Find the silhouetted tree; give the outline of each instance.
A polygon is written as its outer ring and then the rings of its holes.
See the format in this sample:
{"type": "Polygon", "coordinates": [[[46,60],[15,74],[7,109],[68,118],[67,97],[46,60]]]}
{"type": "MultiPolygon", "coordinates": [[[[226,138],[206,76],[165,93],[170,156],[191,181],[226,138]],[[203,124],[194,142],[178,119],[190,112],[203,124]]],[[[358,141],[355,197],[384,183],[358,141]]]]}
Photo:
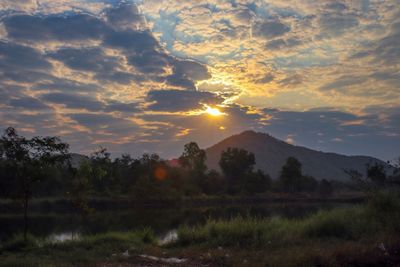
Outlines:
{"type": "Polygon", "coordinates": [[[284,166],[282,168],[280,176],[280,181],[282,185],[284,190],[288,192],[295,192],[299,190],[299,186],[302,175],[301,164],[295,157],[289,157],[286,162],[284,166]]]}
{"type": "Polygon", "coordinates": [[[228,181],[228,192],[233,193],[239,190],[238,186],[240,185],[240,180],[244,179],[245,175],[252,171],[253,167],[255,164],[255,158],[254,154],[243,149],[235,148],[228,148],[227,150],[222,152],[219,164],[224,174],[228,181]]]}
{"type": "Polygon", "coordinates": [[[190,142],[184,146],[184,150],[183,154],[179,157],[179,161],[182,166],[194,172],[203,173],[205,172],[207,168],[205,164],[206,157],[206,153],[205,150],[199,148],[198,144],[194,142],[190,142]]]}
{"type": "Polygon", "coordinates": [[[225,179],[223,178],[221,174],[214,170],[209,170],[206,174],[203,180],[202,181],[201,185],[203,193],[210,195],[217,194],[223,192],[225,185],[225,179]]]}
{"type": "Polygon", "coordinates": [[[93,186],[91,180],[92,175],[93,177],[93,170],[91,162],[87,158],[81,161],[78,169],[72,168],[70,169],[72,176],[70,190],[66,193],[76,207],[85,214],[93,213],[93,210],[89,206],[89,198],[93,190],[93,186]]]}
{"type": "Polygon", "coordinates": [[[376,163],[373,165],[367,165],[367,179],[368,179],[376,185],[378,186],[382,186],[384,185],[386,180],[386,176],[385,167],[381,164],[376,163]]]}
{"type": "Polygon", "coordinates": [[[14,196],[19,199],[23,199],[24,217],[24,239],[27,240],[28,224],[28,215],[29,201],[32,196],[32,187],[47,175],[48,167],[65,162],[69,158],[68,149],[68,144],[62,143],[58,137],[34,137],[30,139],[18,135],[14,128],[10,127],[5,130],[0,142],[0,151],[1,159],[7,167],[9,177],[15,178],[16,186],[14,196]]]}
{"type": "Polygon", "coordinates": [[[264,174],[263,171],[259,170],[256,172],[250,172],[245,175],[245,178],[243,182],[243,187],[246,193],[250,194],[261,193],[265,192],[270,188],[271,184],[271,179],[269,175],[268,174],[264,174]]]}
{"type": "Polygon", "coordinates": [[[298,183],[297,187],[297,191],[304,192],[313,192],[317,190],[318,186],[318,182],[314,177],[306,175],[302,175],[299,180],[298,183]]]}
{"type": "Polygon", "coordinates": [[[319,190],[318,190],[320,194],[324,196],[328,196],[332,194],[333,192],[333,187],[331,183],[327,180],[326,179],[322,179],[319,184],[319,190]]]}

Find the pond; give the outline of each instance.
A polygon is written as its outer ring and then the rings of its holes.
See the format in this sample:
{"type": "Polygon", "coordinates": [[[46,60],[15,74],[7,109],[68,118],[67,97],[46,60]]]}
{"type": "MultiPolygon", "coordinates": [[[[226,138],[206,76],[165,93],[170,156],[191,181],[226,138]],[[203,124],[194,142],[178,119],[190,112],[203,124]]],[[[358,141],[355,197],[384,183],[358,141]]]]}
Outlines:
{"type": "MultiPolygon", "coordinates": [[[[299,218],[308,216],[321,210],[327,210],[338,207],[353,205],[346,203],[272,203],[253,206],[242,206],[191,208],[165,208],[161,209],[151,208],[137,208],[124,210],[120,210],[113,212],[97,212],[89,216],[83,216],[79,214],[63,213],[34,213],[30,215],[29,222],[29,230],[33,235],[49,239],[55,241],[62,241],[77,238],[81,235],[90,234],[102,233],[110,231],[128,231],[142,229],[146,227],[151,227],[160,238],[167,241],[180,225],[190,225],[203,224],[209,219],[227,219],[239,216],[263,218],[272,217],[299,218]]],[[[22,232],[23,226],[23,214],[0,214],[0,240],[8,239],[18,233],[22,232]]]]}

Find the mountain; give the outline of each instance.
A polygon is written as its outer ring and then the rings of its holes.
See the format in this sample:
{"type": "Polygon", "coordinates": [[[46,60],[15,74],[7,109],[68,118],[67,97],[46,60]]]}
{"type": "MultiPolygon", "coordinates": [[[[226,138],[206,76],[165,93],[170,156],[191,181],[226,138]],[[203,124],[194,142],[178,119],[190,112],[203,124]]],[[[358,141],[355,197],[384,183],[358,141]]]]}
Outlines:
{"type": "Polygon", "coordinates": [[[260,169],[267,173],[273,178],[279,178],[279,173],[287,158],[291,156],[296,157],[302,164],[303,174],[312,176],[319,180],[323,179],[345,181],[349,181],[349,176],[343,171],[353,169],[365,174],[366,168],[366,164],[373,164],[377,163],[385,165],[389,173],[393,171],[392,167],[386,163],[376,158],[365,156],[348,156],[332,153],[328,153],[317,151],[303,147],[292,145],[264,133],[259,133],[252,131],[245,131],[243,133],[229,137],[211,147],[206,149],[207,157],[206,163],[209,168],[219,170],[218,162],[220,158],[221,152],[229,147],[235,147],[242,148],[255,154],[256,160],[256,169],[260,169]]]}

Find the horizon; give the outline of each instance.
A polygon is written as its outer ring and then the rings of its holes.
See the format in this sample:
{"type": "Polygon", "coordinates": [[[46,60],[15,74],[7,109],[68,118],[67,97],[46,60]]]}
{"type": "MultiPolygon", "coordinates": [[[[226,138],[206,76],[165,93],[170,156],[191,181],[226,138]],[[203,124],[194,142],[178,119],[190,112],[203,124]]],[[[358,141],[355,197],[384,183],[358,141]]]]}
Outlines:
{"type": "MultiPolygon", "coordinates": [[[[375,158],[391,165],[394,166],[397,164],[396,161],[399,158],[395,158],[391,161],[386,161],[382,159],[367,155],[355,154],[343,154],[329,151],[315,150],[311,148],[305,146],[294,144],[289,143],[286,141],[278,138],[268,133],[263,132],[259,132],[252,130],[246,130],[241,132],[240,132],[227,137],[209,146],[205,147],[199,147],[202,149],[206,150],[226,140],[226,139],[241,135],[247,132],[251,132],[257,134],[261,134],[266,135],[272,138],[285,143],[292,146],[309,149],[318,152],[330,154],[335,154],[343,156],[354,157],[368,157],[375,158]]],[[[118,154],[115,152],[110,155],[113,160],[124,154],[127,154],[136,157],[140,157],[144,154],[132,154],[128,152],[125,152],[118,154]]],[[[184,147],[182,147],[182,151],[176,155],[168,158],[162,158],[168,161],[172,160],[176,160],[180,157],[184,147]]],[[[83,156],[90,156],[90,153],[86,154],[79,153],[72,151],[69,152],[72,154],[77,154],[83,156]]],[[[149,151],[144,153],[150,154],[154,153],[159,154],[155,152],[149,151]]],[[[195,139],[188,142],[193,142],[197,143],[195,139]]],[[[106,148],[109,153],[110,151],[106,148]]],[[[97,150],[93,150],[93,152],[97,150]]],[[[237,146],[240,147],[242,146],[237,146]]],[[[248,151],[251,152],[253,151],[248,151]]]]}
{"type": "Polygon", "coordinates": [[[370,156],[386,161],[397,159],[400,155],[400,26],[399,10],[396,0],[386,0],[381,2],[359,1],[319,1],[315,3],[304,1],[247,0],[215,1],[132,0],[74,1],[27,0],[21,1],[6,0],[0,3],[0,123],[3,129],[11,125],[23,136],[58,136],[71,145],[71,152],[88,155],[101,145],[115,156],[126,153],[136,156],[154,152],[165,158],[175,158],[181,154],[184,144],[194,140],[203,148],[207,148],[226,138],[249,130],[268,134],[287,143],[329,153],[370,156]]]}

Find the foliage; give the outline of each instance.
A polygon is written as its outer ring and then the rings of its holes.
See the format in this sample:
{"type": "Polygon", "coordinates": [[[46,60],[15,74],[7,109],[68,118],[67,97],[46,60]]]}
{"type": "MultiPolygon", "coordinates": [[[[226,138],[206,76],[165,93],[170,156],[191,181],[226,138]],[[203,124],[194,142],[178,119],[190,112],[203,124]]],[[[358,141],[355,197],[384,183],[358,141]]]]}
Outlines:
{"type": "Polygon", "coordinates": [[[318,182],[313,177],[309,176],[304,176],[302,173],[302,165],[297,159],[293,157],[289,157],[284,165],[281,170],[280,179],[281,186],[284,191],[292,193],[299,192],[312,192],[316,190],[318,186],[318,182]]]}
{"type": "Polygon", "coordinates": [[[245,192],[249,194],[262,193],[266,192],[270,187],[271,185],[271,180],[270,176],[265,174],[260,170],[256,171],[258,172],[249,172],[246,176],[245,174],[245,178],[243,182],[243,188],[245,192]]]}
{"type": "Polygon", "coordinates": [[[386,178],[386,174],[384,166],[381,164],[376,163],[373,165],[367,165],[367,179],[368,179],[373,183],[378,186],[382,186],[385,184],[386,178]]]}
{"type": "Polygon", "coordinates": [[[234,193],[240,190],[240,179],[244,177],[247,174],[252,171],[253,167],[255,164],[255,158],[254,154],[247,151],[243,149],[237,148],[228,148],[227,150],[222,152],[219,164],[224,174],[228,181],[228,192],[234,193]]]}
{"type": "Polygon", "coordinates": [[[333,187],[332,183],[331,183],[325,179],[322,179],[319,184],[319,185],[318,189],[320,194],[324,196],[328,196],[332,194],[333,192],[333,187]]]}
{"type": "Polygon", "coordinates": [[[34,184],[47,176],[49,172],[49,168],[54,165],[64,163],[68,158],[68,144],[64,143],[57,137],[35,137],[28,139],[18,135],[14,128],[10,127],[5,130],[0,140],[0,156],[2,164],[7,172],[5,176],[14,180],[13,197],[23,201],[24,213],[24,238],[27,242],[28,220],[28,211],[29,201],[32,196],[32,191],[34,184]]]}
{"type": "Polygon", "coordinates": [[[194,142],[190,142],[184,146],[184,151],[182,155],[180,156],[179,161],[182,166],[189,169],[191,171],[197,173],[204,173],[207,168],[205,164],[206,156],[205,150],[199,148],[198,144],[194,142]]]}

